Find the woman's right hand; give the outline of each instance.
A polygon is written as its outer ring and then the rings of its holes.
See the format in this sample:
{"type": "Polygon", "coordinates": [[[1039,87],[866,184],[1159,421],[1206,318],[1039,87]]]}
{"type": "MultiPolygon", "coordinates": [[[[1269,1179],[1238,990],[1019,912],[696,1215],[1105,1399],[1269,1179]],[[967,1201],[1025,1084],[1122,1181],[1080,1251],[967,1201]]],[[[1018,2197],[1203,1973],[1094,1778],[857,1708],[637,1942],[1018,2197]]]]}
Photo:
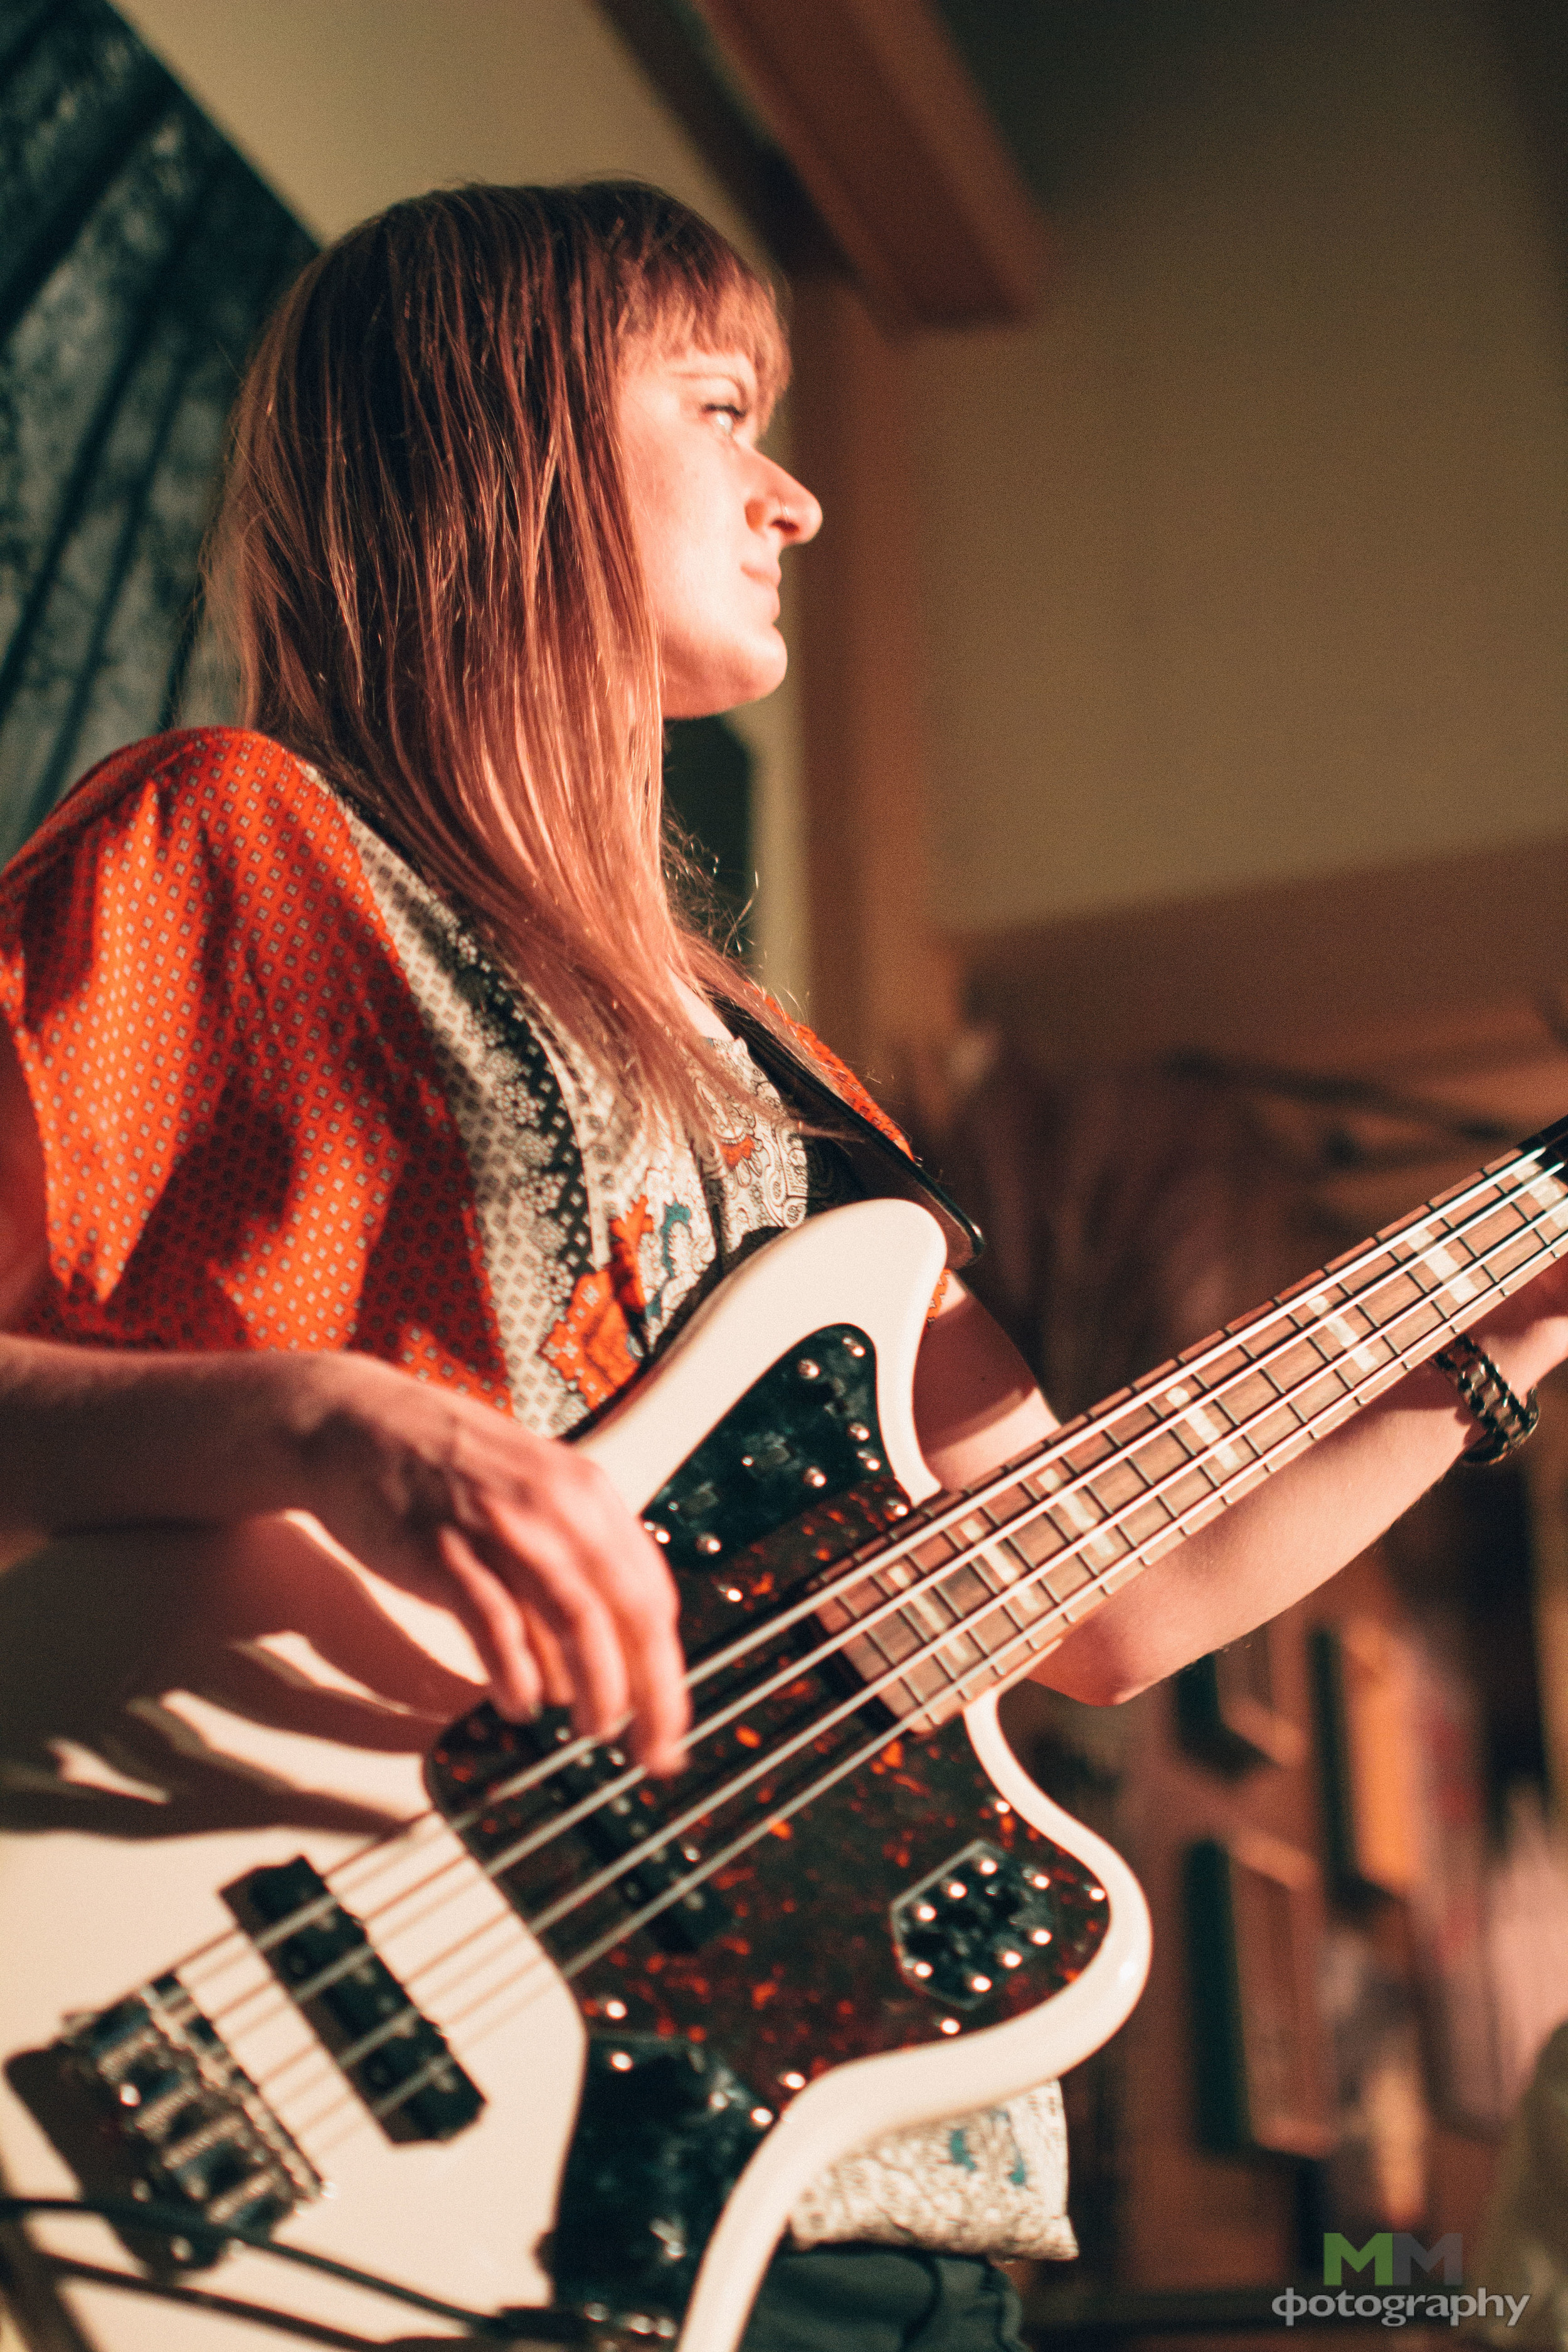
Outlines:
{"type": "Polygon", "coordinates": [[[689,1714],[674,1582],[664,1559],[600,1469],[568,1445],[535,1436],[494,1408],[361,1356],[268,1359],[304,1484],[297,1500],[362,1562],[405,1588],[452,1609],[474,1641],[501,1713],[525,1717],[543,1704],[570,1705],[577,1729],[605,1737],[629,1716],[632,1751],[656,1774],[677,1769],[689,1714]]]}
{"type": "Polygon", "coordinates": [[[525,1717],[544,1703],[570,1706],[578,1730],[605,1738],[628,1718],[631,1749],[656,1774],[678,1769],[688,1712],[676,1591],[667,1563],[602,1471],[569,1445],[534,1436],[496,1408],[360,1354],[247,1351],[175,1355],[109,1350],[0,1335],[0,1529],[14,1539],[148,1522],[214,1525],[289,1509],[308,1511],[363,1566],[453,1612],[472,1637],[500,1712],[525,1717]]]}

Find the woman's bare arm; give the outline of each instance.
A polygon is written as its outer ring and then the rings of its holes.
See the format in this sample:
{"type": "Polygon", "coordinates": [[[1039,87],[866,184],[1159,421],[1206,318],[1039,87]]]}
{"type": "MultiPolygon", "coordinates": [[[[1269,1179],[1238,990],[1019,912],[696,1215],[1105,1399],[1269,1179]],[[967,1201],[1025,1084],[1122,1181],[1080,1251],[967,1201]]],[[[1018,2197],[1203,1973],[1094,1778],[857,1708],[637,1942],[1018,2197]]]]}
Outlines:
{"type": "MultiPolygon", "coordinates": [[[[1091,1704],[1120,1701],[1277,1614],[1348,1562],[1457,1462],[1475,1427],[1441,1373],[1424,1368],[1152,1567],[1070,1634],[1039,1668],[1039,1679],[1091,1704]]],[[[1022,1359],[979,1304],[957,1286],[928,1329],[916,1385],[916,1423],[928,1461],[945,1485],[962,1488],[1044,1437],[1058,1424],[1022,1359]]],[[[1521,1395],[1568,1353],[1568,1261],[1563,1261],[1487,1319],[1475,1333],[1521,1395]]]]}

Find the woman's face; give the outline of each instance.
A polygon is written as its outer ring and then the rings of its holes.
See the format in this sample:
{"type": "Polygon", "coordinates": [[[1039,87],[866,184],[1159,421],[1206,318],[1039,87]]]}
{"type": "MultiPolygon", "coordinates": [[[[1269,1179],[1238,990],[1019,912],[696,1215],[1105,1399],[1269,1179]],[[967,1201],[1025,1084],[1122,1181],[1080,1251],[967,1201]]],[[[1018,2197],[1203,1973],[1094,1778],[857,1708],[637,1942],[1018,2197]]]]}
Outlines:
{"type": "Polygon", "coordinates": [[[755,371],[745,354],[638,341],[624,365],[618,394],[618,423],[637,547],[648,584],[659,647],[664,712],[669,719],[710,715],[756,699],[773,690],[784,676],[788,654],[777,628],[781,551],[812,538],[821,524],[821,510],[814,496],[755,446],[759,421],[755,371]]]}

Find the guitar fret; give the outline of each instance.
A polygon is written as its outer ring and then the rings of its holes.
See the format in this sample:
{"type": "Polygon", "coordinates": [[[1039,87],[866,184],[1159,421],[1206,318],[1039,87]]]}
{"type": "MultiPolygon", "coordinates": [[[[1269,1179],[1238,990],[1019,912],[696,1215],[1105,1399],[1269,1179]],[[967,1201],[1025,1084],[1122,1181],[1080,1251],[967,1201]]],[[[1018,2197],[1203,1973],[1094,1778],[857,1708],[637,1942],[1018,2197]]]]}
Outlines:
{"type": "Polygon", "coordinates": [[[1521,1189],[1523,1196],[1534,1202],[1540,1213],[1535,1221],[1538,1229],[1550,1236],[1568,1230],[1568,1185],[1543,1174],[1521,1189]]]}
{"type": "Polygon", "coordinates": [[[1040,1567],[1062,1549],[1068,1538],[1047,1513],[1043,1512],[1024,1527],[1010,1528],[1005,1540],[1010,1549],[1030,1572],[1040,1567]]]}
{"type": "Polygon", "coordinates": [[[1120,1513],[1125,1506],[1147,1491],[1147,1482],[1135,1460],[1128,1454],[1096,1475],[1091,1481],[1092,1495],[1102,1515],[1108,1517],[1120,1513]]]}

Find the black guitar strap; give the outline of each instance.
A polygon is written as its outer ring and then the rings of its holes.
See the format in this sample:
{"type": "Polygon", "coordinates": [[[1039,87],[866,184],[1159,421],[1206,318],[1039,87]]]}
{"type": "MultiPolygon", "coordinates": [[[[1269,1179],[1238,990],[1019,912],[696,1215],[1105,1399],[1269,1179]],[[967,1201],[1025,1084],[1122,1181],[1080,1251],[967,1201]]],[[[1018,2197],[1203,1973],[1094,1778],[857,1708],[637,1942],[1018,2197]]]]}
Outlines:
{"type": "Polygon", "coordinates": [[[807,1062],[754,1013],[730,999],[718,1000],[718,1010],[792,1109],[823,1131],[843,1152],[868,1197],[894,1197],[910,1200],[934,1215],[945,1236],[949,1269],[958,1271],[974,1262],[984,1249],[984,1235],[938,1181],[841,1095],[820,1068],[807,1062]]]}

